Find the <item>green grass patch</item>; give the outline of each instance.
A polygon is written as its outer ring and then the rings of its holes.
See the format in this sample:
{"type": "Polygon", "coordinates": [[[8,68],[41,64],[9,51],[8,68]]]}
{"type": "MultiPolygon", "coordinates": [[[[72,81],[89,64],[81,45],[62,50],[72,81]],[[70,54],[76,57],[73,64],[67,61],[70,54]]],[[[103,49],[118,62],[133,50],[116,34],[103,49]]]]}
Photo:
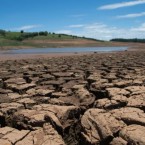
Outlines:
{"type": "MultiPolygon", "coordinates": [[[[56,41],[63,40],[77,40],[75,39],[84,40],[93,40],[94,42],[96,41],[100,41],[98,40],[97,40],[89,38],[74,36],[72,35],[62,34],[48,33],[47,31],[37,32],[22,32],[24,31],[18,32],[12,32],[1,30],[0,31],[0,47],[5,46],[25,46],[40,47],[58,47],[58,44],[52,44],[44,43],[43,46],[42,45],[42,43],[37,43],[37,44],[32,41],[31,43],[31,40],[51,40],[55,41],[56,39],[56,41]],[[28,41],[23,41],[25,40],[30,40],[28,41]]],[[[61,48],[61,45],[63,46],[68,44],[59,44],[61,48]]]]}

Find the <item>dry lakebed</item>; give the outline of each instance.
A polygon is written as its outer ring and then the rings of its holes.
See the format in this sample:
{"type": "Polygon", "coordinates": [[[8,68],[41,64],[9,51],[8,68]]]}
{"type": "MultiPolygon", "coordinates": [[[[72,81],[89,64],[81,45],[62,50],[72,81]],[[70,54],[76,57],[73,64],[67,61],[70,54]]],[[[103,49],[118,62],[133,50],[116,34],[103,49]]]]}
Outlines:
{"type": "Polygon", "coordinates": [[[123,52],[109,53],[98,53],[53,57],[49,57],[29,59],[1,60],[0,63],[0,145],[145,145],[145,51],[121,51],[123,52]]]}

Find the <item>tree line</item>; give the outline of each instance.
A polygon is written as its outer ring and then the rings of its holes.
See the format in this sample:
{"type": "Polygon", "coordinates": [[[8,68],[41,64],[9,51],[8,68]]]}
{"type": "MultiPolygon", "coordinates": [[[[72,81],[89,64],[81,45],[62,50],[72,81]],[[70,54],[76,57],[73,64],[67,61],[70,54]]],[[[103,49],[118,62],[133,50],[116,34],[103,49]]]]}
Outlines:
{"type": "Polygon", "coordinates": [[[145,43],[145,39],[141,39],[137,38],[130,39],[118,38],[114,38],[116,39],[112,39],[109,41],[122,42],[134,42],[145,43]]]}
{"type": "Polygon", "coordinates": [[[21,41],[25,39],[32,38],[38,36],[47,36],[48,34],[48,32],[47,31],[35,32],[23,32],[23,29],[21,32],[21,35],[14,38],[15,39],[19,41],[21,41]]]}
{"type": "Polygon", "coordinates": [[[10,32],[0,29],[0,36],[2,36],[6,38],[7,39],[9,39],[21,41],[25,39],[32,38],[38,36],[48,36],[46,35],[51,34],[46,31],[34,32],[25,32],[22,30],[21,30],[19,35],[14,35],[13,37],[12,32],[8,31],[10,32]],[[10,37],[7,37],[8,32],[10,35],[10,37]]]}

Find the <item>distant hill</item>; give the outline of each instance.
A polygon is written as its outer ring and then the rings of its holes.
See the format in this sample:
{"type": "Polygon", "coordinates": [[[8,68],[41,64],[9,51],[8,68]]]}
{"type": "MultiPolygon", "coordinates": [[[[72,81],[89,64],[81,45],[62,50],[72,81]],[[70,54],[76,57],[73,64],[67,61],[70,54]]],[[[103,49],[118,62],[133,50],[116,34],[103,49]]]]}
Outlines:
{"type": "Polygon", "coordinates": [[[73,35],[62,34],[58,34],[45,31],[35,32],[23,32],[25,31],[17,32],[13,32],[2,30],[0,30],[0,38],[1,38],[9,40],[13,40],[22,41],[28,39],[51,39],[53,40],[58,39],[56,40],[61,39],[85,39],[97,41],[102,41],[100,40],[99,40],[91,38],[81,37],[73,35]]]}
{"type": "Polygon", "coordinates": [[[99,40],[91,38],[81,37],[72,35],[62,34],[58,34],[45,31],[37,32],[26,32],[22,31],[18,32],[13,32],[2,30],[0,30],[0,48],[10,48],[12,47],[17,48],[24,47],[22,48],[33,47],[63,47],[80,46],[96,46],[96,44],[104,42],[104,41],[99,40]]]}

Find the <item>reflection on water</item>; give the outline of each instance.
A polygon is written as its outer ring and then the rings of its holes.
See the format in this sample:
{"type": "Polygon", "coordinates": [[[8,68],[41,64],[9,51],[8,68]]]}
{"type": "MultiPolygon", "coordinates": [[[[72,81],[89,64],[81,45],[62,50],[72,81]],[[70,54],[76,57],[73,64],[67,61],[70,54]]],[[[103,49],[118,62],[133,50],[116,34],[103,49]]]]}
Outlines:
{"type": "Polygon", "coordinates": [[[16,49],[4,51],[1,51],[0,54],[39,54],[54,53],[68,53],[83,52],[108,52],[119,51],[123,51],[127,50],[127,47],[79,47],[75,48],[39,48],[23,49],[16,49]]]}

